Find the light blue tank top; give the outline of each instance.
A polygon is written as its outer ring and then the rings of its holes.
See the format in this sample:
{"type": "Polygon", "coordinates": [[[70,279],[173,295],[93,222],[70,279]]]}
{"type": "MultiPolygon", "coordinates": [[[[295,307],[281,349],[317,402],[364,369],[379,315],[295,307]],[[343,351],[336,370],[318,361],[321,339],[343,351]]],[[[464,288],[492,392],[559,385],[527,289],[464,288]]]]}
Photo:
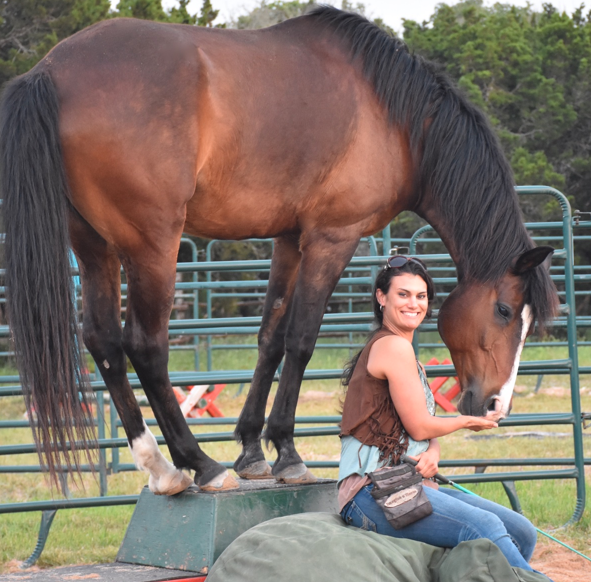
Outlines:
{"type": "MultiPolygon", "coordinates": [[[[380,451],[378,447],[374,446],[365,445],[351,435],[341,437],[341,457],[339,465],[339,471],[338,482],[353,474],[357,474],[363,476],[374,471],[388,462],[389,459],[379,460],[380,455],[380,451]]],[[[436,407],[434,398],[426,377],[421,367],[417,362],[419,375],[426,399],[427,409],[430,415],[434,416],[436,407]]],[[[405,433],[405,436],[408,440],[408,448],[406,454],[410,456],[415,456],[421,454],[427,450],[429,445],[429,440],[416,441],[405,433]]]]}

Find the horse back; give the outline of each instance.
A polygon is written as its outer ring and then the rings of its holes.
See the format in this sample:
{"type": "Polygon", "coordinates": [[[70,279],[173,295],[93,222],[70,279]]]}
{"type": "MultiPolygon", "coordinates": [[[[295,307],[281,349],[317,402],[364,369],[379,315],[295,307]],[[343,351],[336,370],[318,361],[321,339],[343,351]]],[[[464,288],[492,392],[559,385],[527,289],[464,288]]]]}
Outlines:
{"type": "Polygon", "coordinates": [[[385,112],[357,67],[351,64],[343,48],[301,18],[262,31],[229,31],[125,19],[102,22],[59,44],[39,65],[49,70],[60,96],[60,130],[74,207],[104,236],[120,246],[134,241],[119,241],[115,223],[150,221],[139,209],[157,207],[173,222],[185,221],[185,230],[197,235],[221,238],[268,236],[299,231],[330,209],[335,221],[355,222],[362,231],[375,230],[393,214],[400,193],[411,188],[410,160],[405,155],[405,136],[388,126],[385,112]],[[398,165],[384,154],[384,150],[400,160],[398,165]],[[384,218],[375,220],[377,210],[384,218]]]}

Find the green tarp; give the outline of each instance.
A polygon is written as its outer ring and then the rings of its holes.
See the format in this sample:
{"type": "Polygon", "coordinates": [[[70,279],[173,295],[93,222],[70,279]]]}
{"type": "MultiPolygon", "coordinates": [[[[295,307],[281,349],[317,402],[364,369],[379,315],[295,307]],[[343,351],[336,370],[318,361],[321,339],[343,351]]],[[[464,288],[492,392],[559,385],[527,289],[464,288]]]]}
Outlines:
{"type": "Polygon", "coordinates": [[[207,582],[265,582],[269,581],[286,582],[538,582],[548,582],[547,578],[538,574],[511,567],[495,544],[487,540],[479,540],[464,542],[450,550],[408,540],[400,540],[346,526],[338,515],[323,513],[307,513],[273,519],[256,526],[241,535],[223,552],[210,571],[207,582]]]}

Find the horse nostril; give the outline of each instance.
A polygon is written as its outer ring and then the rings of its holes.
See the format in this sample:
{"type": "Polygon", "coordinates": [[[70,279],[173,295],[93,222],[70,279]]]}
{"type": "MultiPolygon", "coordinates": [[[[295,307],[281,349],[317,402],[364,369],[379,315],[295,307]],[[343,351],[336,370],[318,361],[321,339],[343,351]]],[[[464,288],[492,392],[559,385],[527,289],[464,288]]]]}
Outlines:
{"type": "Polygon", "coordinates": [[[458,409],[461,414],[466,415],[471,415],[472,413],[471,409],[472,397],[472,393],[468,388],[463,394],[458,405],[458,409]]]}
{"type": "Polygon", "coordinates": [[[502,408],[502,404],[500,398],[496,395],[495,395],[487,399],[485,408],[484,413],[485,417],[488,412],[492,412],[499,413],[502,408]]]}

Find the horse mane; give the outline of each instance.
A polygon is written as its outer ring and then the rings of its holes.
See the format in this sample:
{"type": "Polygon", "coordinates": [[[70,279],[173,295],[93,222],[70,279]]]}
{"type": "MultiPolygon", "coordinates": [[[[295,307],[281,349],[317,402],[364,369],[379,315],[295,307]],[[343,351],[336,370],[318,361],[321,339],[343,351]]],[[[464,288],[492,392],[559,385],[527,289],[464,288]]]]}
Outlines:
{"type": "MultiPolygon", "coordinates": [[[[454,240],[462,261],[462,277],[485,283],[498,281],[507,271],[513,259],[535,246],[524,227],[518,203],[512,171],[499,142],[484,114],[470,103],[437,66],[410,52],[404,42],[390,35],[360,15],[342,11],[330,6],[321,6],[312,10],[305,18],[312,18],[348,45],[352,61],[360,61],[363,73],[388,113],[390,123],[406,129],[414,155],[420,158],[419,172],[422,193],[429,190],[438,213],[454,240]],[[426,120],[431,120],[426,130],[426,120]]],[[[546,268],[534,268],[525,275],[525,298],[541,327],[555,313],[556,291],[546,268]]]]}

